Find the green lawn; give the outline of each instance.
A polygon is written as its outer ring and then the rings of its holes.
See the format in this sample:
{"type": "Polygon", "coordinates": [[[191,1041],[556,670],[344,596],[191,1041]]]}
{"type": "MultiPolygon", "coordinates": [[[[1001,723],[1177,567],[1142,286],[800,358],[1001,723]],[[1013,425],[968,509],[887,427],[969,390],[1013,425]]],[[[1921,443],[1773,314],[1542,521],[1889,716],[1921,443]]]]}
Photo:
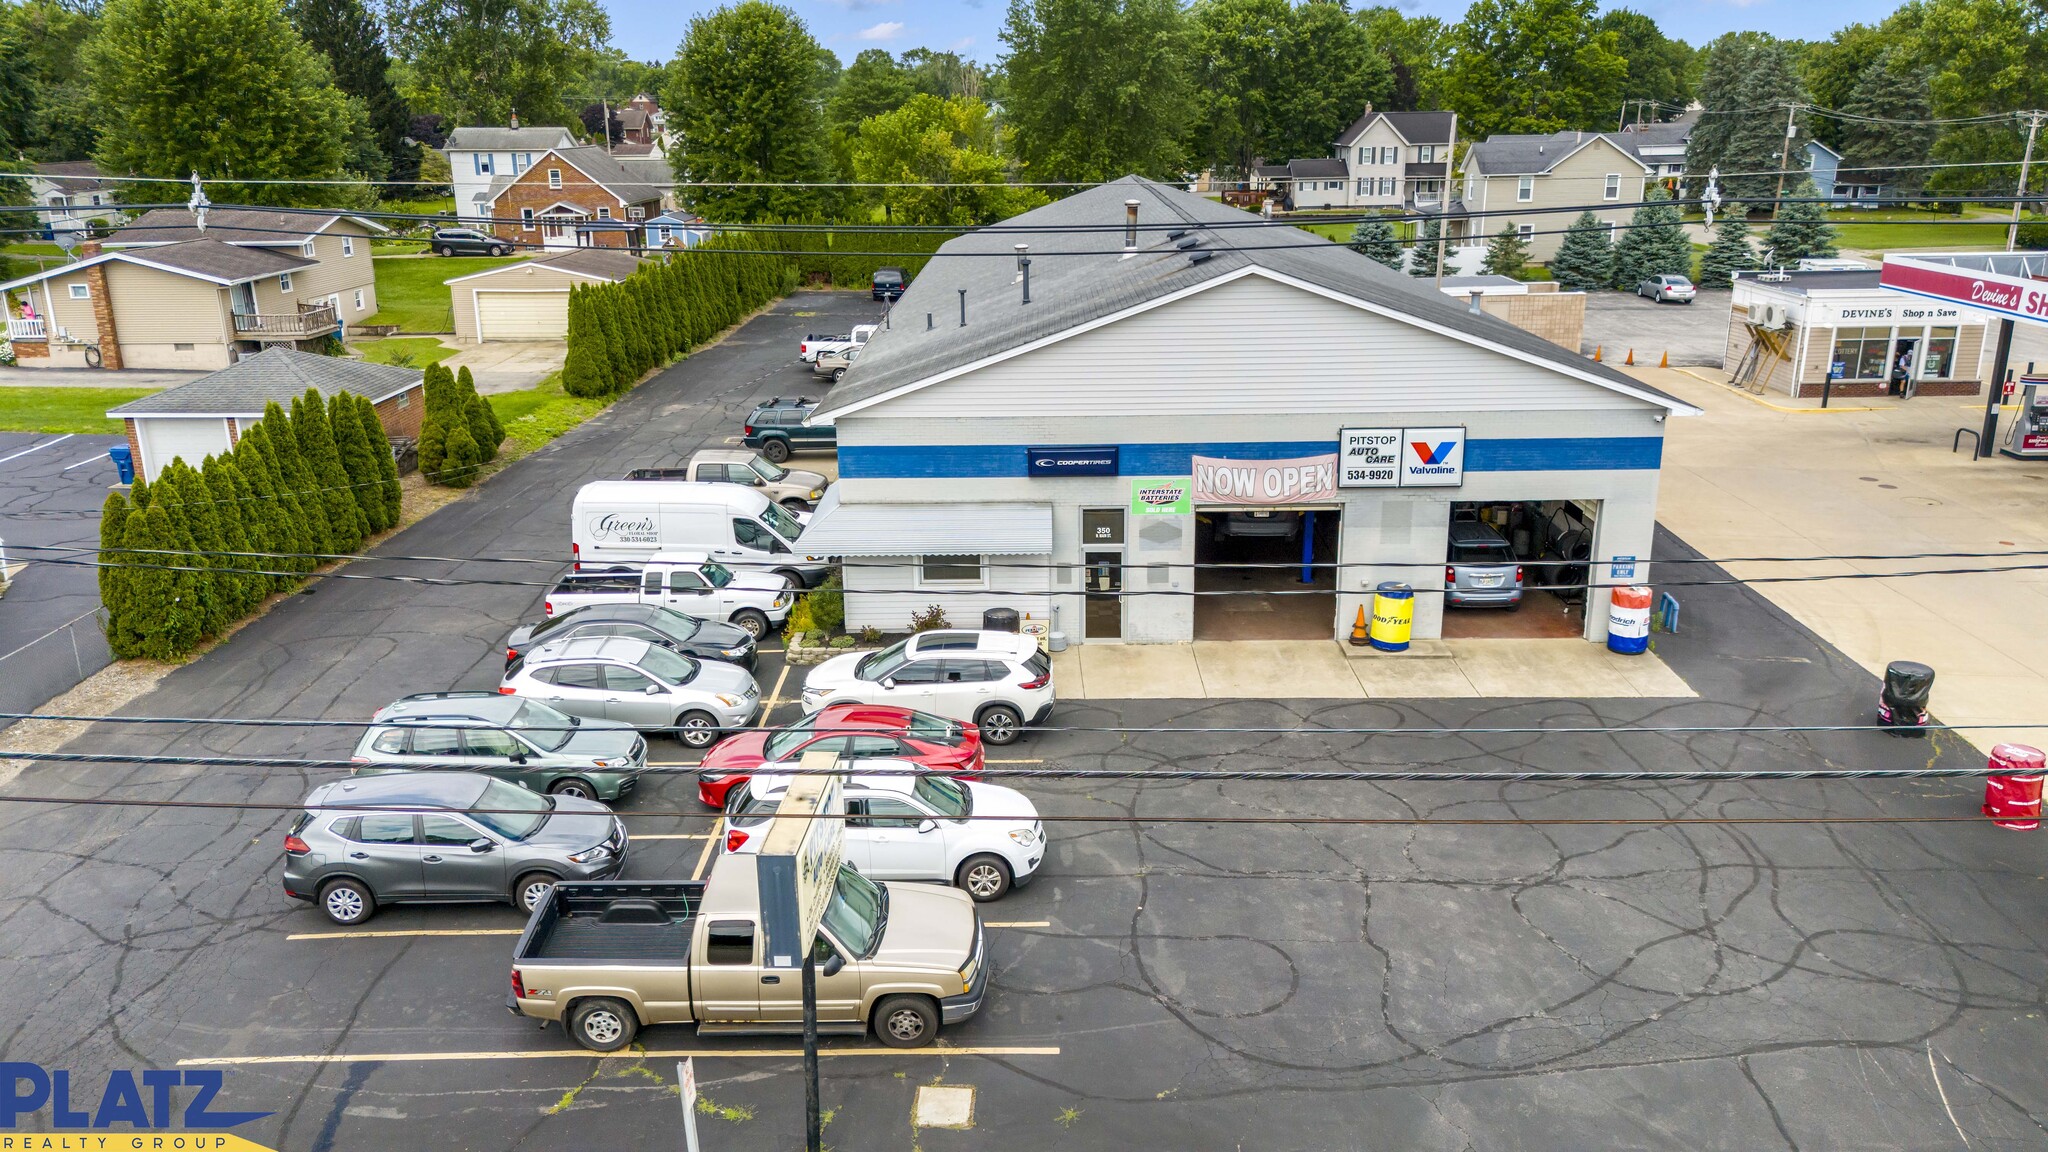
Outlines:
{"type": "Polygon", "coordinates": [[[105,411],[160,390],[153,388],[93,388],[61,387],[8,387],[0,390],[0,431],[51,433],[116,434],[122,431],[122,422],[105,418],[105,411]]]}
{"type": "MultiPolygon", "coordinates": [[[[1339,243],[1348,243],[1352,235],[1355,225],[1351,224],[1326,224],[1304,223],[1297,220],[1296,226],[1339,243]]],[[[1391,221],[1396,239],[1405,242],[1414,238],[1415,227],[1412,222],[1400,221],[1391,221]]]]}
{"type": "Polygon", "coordinates": [[[493,269],[515,262],[520,257],[432,257],[418,258],[388,257],[373,260],[379,311],[365,323],[372,325],[397,325],[401,331],[412,333],[452,333],[451,294],[444,282],[453,278],[493,269]]]}
{"type": "Polygon", "coordinates": [[[372,256],[405,255],[416,255],[426,251],[426,244],[424,240],[410,239],[372,239],[372,256]]]}
{"type": "MultiPolygon", "coordinates": [[[[1837,243],[1839,247],[1872,250],[1947,248],[2003,248],[2008,221],[1969,222],[1950,220],[1941,222],[1885,223],[1868,221],[1862,212],[1831,213],[1831,221],[1837,224],[1837,243]]],[[[1917,214],[1924,220],[1927,214],[1917,214]]]]}
{"type": "Polygon", "coordinates": [[[508,433],[507,446],[518,454],[529,452],[556,438],[600,412],[609,404],[610,399],[569,397],[561,388],[561,372],[555,372],[531,389],[487,395],[486,399],[508,433]]]}
{"type": "Polygon", "coordinates": [[[354,344],[353,348],[367,361],[392,366],[424,368],[456,354],[457,349],[449,347],[434,337],[397,337],[378,340],[367,340],[354,344]]]}
{"type": "Polygon", "coordinates": [[[18,256],[52,256],[60,258],[67,258],[67,253],[59,246],[54,243],[42,242],[22,242],[8,244],[0,248],[0,253],[18,256]]]}

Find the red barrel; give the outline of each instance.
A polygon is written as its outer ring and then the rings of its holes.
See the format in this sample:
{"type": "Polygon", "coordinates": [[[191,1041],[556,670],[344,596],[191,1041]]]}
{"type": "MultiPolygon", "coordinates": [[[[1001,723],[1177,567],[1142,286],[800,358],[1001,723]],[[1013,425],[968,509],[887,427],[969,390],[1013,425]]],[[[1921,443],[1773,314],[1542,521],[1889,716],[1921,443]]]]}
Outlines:
{"type": "Polygon", "coordinates": [[[2048,755],[2033,747],[2014,744],[1998,744],[1991,752],[1989,766],[2001,773],[1987,778],[1983,813],[2001,827],[2017,830],[2039,829],[2045,769],[2048,769],[2048,755]]]}

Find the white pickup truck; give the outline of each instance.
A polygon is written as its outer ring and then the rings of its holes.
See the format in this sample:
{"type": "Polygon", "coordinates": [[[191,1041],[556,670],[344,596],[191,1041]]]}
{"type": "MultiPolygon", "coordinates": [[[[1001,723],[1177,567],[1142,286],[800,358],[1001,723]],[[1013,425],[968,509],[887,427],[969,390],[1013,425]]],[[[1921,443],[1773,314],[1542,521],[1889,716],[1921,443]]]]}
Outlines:
{"type": "Polygon", "coordinates": [[[801,361],[814,364],[821,353],[842,352],[863,347],[879,327],[874,324],[855,325],[850,333],[837,335],[825,334],[808,334],[800,342],[799,351],[801,361]]]}
{"type": "Polygon", "coordinates": [[[654,604],[698,618],[731,621],[759,640],[785,621],[796,595],[786,576],[767,572],[736,572],[698,553],[655,553],[643,567],[615,567],[564,574],[544,598],[544,613],[549,618],[592,604],[654,604]]]}

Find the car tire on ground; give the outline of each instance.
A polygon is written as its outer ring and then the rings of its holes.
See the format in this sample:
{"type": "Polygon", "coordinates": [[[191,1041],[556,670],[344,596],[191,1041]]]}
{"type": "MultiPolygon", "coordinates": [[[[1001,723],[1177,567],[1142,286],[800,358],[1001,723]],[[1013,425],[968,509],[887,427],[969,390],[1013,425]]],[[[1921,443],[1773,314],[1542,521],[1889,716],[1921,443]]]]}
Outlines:
{"type": "Polygon", "coordinates": [[[809,502],[797,497],[788,497],[779,502],[783,507],[792,511],[808,511],[812,508],[809,502]]]}
{"type": "Polygon", "coordinates": [[[877,1039],[887,1046],[897,1048],[915,1048],[929,1045],[937,1036],[940,1024],[939,1014],[933,1002],[928,997],[913,995],[893,995],[878,1001],[871,1017],[872,1026],[877,1039]]]}
{"type": "Polygon", "coordinates": [[[770,439],[764,442],[761,451],[763,456],[771,462],[779,464],[787,460],[791,454],[789,445],[786,441],[779,439],[770,439]]]}
{"type": "Polygon", "coordinates": [[[801,573],[793,569],[776,569],[774,574],[781,576],[788,582],[789,588],[793,591],[800,591],[806,588],[806,582],[801,573]]]}
{"type": "Polygon", "coordinates": [[[764,613],[754,609],[743,609],[733,614],[730,622],[744,629],[758,641],[765,638],[771,630],[771,625],[764,613]]]}
{"type": "Polygon", "coordinates": [[[593,800],[598,799],[596,789],[589,782],[576,778],[568,778],[553,782],[548,789],[549,794],[561,796],[570,796],[593,800]]]}
{"type": "Polygon", "coordinates": [[[586,1049],[603,1052],[615,1051],[628,1045],[637,1033],[639,1022],[631,1006],[622,1001],[609,998],[594,998],[579,1001],[570,1014],[569,1029],[571,1036],[586,1049]]]}
{"type": "Polygon", "coordinates": [[[1012,744],[1021,733],[1023,718],[1017,709],[1007,704],[991,704],[977,713],[975,722],[985,743],[1000,746],[1012,744]]]}
{"type": "Polygon", "coordinates": [[[499,257],[504,255],[505,251],[504,247],[500,245],[492,245],[487,248],[488,255],[492,257],[499,257]]]}
{"type": "Polygon", "coordinates": [[[360,924],[375,914],[376,900],[367,886],[356,880],[344,878],[331,881],[320,889],[319,905],[324,914],[334,923],[340,925],[360,924]]]}
{"type": "Polygon", "coordinates": [[[446,257],[451,257],[455,255],[455,250],[452,246],[442,245],[436,249],[439,255],[446,257]]]}
{"type": "Polygon", "coordinates": [[[688,747],[695,749],[707,748],[721,737],[716,717],[699,709],[683,713],[676,720],[677,738],[688,747]]]}
{"type": "Polygon", "coordinates": [[[555,876],[542,872],[533,872],[521,876],[514,885],[511,892],[514,905],[523,913],[530,915],[548,895],[557,880],[555,876]]]}
{"type": "Polygon", "coordinates": [[[1008,892],[1012,884],[1012,874],[1009,864],[997,855],[981,854],[969,858],[962,863],[955,876],[955,886],[967,892],[976,903],[987,903],[999,899],[1008,892]]]}
{"type": "Polygon", "coordinates": [[[835,384],[842,380],[847,370],[844,368],[838,368],[833,370],[831,378],[835,384]]]}

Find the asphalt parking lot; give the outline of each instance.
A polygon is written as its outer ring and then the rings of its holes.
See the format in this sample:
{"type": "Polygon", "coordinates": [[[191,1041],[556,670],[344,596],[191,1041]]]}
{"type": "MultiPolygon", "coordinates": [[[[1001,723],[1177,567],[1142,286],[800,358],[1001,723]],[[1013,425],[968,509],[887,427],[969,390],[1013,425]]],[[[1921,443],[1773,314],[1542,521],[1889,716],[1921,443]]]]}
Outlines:
{"type": "MultiPolygon", "coordinates": [[[[1052,820],[1050,854],[1037,882],[986,910],[995,978],[988,1008],[933,1049],[904,1053],[849,1038],[825,1041],[826,1142],[835,1149],[962,1149],[1009,1141],[1077,1149],[1890,1148],[2043,1146],[2048,1086],[2037,1073],[2047,973],[2038,841],[1976,821],[1972,787],[1911,782],[1586,784],[1041,780],[1019,782],[1052,820]],[[934,1082],[976,1089],[973,1130],[913,1129],[915,1091],[934,1082]],[[1824,817],[1964,817],[1953,823],[1801,823],[1824,817]]],[[[396,908],[349,937],[277,889],[285,811],[0,804],[0,1030],[7,1060],[39,1061],[95,1086],[107,1071],[221,1060],[230,1072],[219,1107],[274,1112],[236,1131],[276,1148],[675,1149],[676,1054],[699,1055],[705,1149],[798,1147],[804,1096],[792,1039],[697,1038],[682,1027],[643,1032],[645,1050],[601,1060],[503,1010],[510,943],[522,920],[508,908],[396,908]]],[[[1959,740],[1905,741],[1858,733],[1537,734],[1499,729],[1862,723],[1877,691],[1868,675],[1746,590],[1683,587],[1685,632],[1659,638],[1658,652],[1700,695],[1696,700],[1090,701],[1062,705],[1053,726],[997,753],[1003,768],[1606,768],[1907,767],[1972,759],[1959,740]],[[1317,731],[1400,727],[1400,736],[1317,731]]],[[[134,715],[361,718],[404,692],[495,684],[504,633],[535,610],[541,589],[330,581],[290,600],[135,704],[134,715]]],[[[724,440],[757,398],[816,388],[791,355],[796,334],[872,314],[862,296],[802,294],[639,389],[618,406],[386,544],[387,555],[532,556],[566,552],[568,499],[578,484],[724,440]]],[[[39,763],[5,788],[16,796],[293,804],[332,770],[39,763]]],[[[344,758],[357,730],[105,725],[74,750],[344,758]]],[[[709,858],[711,824],[682,769],[646,784],[622,810],[636,840],[629,876],[688,878],[709,858]]],[[[512,566],[385,561],[351,570],[504,577],[512,566]]],[[[801,682],[770,656],[762,686],[787,701],[801,682]]],[[[695,758],[664,741],[654,759],[681,765],[695,758]]],[[[1662,537],[1658,560],[1686,556],[1682,542],[1662,537]]]]}
{"type": "Polygon", "coordinates": [[[124,441],[118,436],[0,433],[0,543],[5,545],[7,564],[25,566],[0,604],[0,712],[27,710],[66,690],[109,661],[104,638],[91,614],[99,605],[95,570],[45,562],[65,556],[28,547],[98,546],[99,512],[109,485],[118,479],[106,449],[124,441]]]}
{"type": "Polygon", "coordinates": [[[1692,304],[1658,303],[1625,291],[1588,291],[1581,351],[1590,356],[1598,346],[1605,361],[1620,365],[1632,348],[1638,364],[1656,365],[1668,351],[1670,366],[1720,366],[1725,351],[1731,295],[1728,291],[1701,291],[1692,304]]]}

